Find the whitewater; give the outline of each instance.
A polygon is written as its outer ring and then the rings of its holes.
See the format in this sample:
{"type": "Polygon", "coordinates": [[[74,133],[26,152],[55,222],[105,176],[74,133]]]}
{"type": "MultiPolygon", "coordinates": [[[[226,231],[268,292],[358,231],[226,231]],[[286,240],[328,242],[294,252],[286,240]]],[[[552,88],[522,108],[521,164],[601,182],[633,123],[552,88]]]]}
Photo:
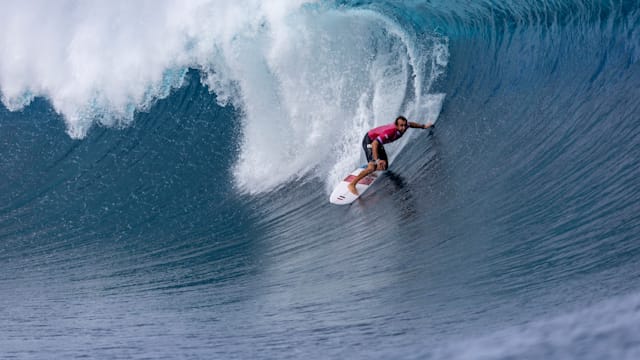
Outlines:
{"type": "MultiPolygon", "coordinates": [[[[236,170],[238,179],[245,190],[257,192],[268,191],[293,177],[305,175],[321,163],[333,163],[333,181],[355,162],[353,147],[346,149],[367,127],[382,123],[399,111],[413,116],[423,103],[437,101],[426,97],[432,81],[442,72],[447,60],[446,39],[431,36],[421,40],[391,19],[371,10],[337,8],[305,1],[243,2],[152,2],[80,3],[72,1],[53,4],[44,1],[32,3],[10,2],[3,21],[4,31],[1,79],[3,104],[10,110],[21,110],[37,96],[49,99],[55,111],[64,117],[69,136],[83,139],[92,126],[124,127],[132,122],[136,111],[145,111],[158,99],[167,97],[173,88],[182,87],[188,68],[201,70],[201,81],[215,94],[219,105],[231,104],[241,112],[238,121],[243,127],[242,149],[236,170]],[[340,142],[327,154],[325,148],[336,137],[340,142]]],[[[324,174],[328,170],[325,165],[319,171],[324,174]]]]}
{"type": "Polygon", "coordinates": [[[440,1],[135,1],[0,1],[0,358],[156,358],[605,359],[640,358],[640,208],[639,165],[640,5],[634,1],[440,1]],[[351,207],[336,207],[327,202],[331,188],[365,158],[359,145],[366,130],[392,121],[398,114],[420,123],[437,122],[435,131],[414,131],[388,147],[392,170],[351,207]]]}

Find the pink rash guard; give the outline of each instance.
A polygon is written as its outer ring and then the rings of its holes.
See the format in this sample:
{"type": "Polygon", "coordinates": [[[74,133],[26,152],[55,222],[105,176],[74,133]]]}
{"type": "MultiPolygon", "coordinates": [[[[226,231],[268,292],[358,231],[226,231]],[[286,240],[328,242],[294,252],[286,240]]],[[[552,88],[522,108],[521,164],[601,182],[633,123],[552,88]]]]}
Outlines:
{"type": "Polygon", "coordinates": [[[390,124],[381,126],[373,129],[368,132],[368,136],[371,141],[378,140],[380,144],[384,144],[392,142],[400,138],[403,134],[397,130],[395,123],[390,124]]]}

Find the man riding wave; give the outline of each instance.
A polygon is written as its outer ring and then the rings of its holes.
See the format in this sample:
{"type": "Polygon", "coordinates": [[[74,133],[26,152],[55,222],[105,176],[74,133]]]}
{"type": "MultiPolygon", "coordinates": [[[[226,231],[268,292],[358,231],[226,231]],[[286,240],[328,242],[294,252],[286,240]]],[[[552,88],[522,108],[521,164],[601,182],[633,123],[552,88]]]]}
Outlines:
{"type": "Polygon", "coordinates": [[[368,164],[366,169],[355,177],[348,186],[349,191],[356,195],[359,195],[355,185],[362,179],[376,170],[386,170],[388,166],[388,160],[386,152],[383,145],[395,141],[404,135],[405,131],[409,128],[418,128],[427,129],[433,127],[433,123],[423,124],[408,121],[404,116],[398,116],[393,123],[374,128],[367,132],[364,137],[362,144],[368,164]]]}

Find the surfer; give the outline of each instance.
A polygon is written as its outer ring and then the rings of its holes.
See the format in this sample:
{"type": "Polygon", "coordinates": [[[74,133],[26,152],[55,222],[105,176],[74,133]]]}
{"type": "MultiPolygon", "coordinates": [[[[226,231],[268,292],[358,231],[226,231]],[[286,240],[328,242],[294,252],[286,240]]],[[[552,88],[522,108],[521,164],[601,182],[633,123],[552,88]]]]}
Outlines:
{"type": "Polygon", "coordinates": [[[433,127],[433,123],[423,124],[408,121],[404,116],[398,116],[393,123],[374,128],[365,135],[362,144],[368,164],[366,169],[353,179],[348,186],[349,191],[355,195],[359,195],[355,185],[367,175],[377,170],[386,170],[388,165],[387,155],[383,145],[394,141],[400,138],[408,128],[416,128],[427,129],[433,127]]]}

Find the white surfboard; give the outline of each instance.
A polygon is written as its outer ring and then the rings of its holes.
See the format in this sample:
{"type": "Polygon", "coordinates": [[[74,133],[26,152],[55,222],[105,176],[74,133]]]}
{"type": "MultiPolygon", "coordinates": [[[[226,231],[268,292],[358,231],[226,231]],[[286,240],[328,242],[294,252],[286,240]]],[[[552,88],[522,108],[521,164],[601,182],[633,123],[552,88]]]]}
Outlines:
{"type": "Polygon", "coordinates": [[[380,176],[385,171],[375,171],[361,179],[356,185],[359,195],[355,195],[349,191],[348,186],[351,181],[361,172],[364,171],[365,168],[359,167],[346,176],[335,188],[330,196],[330,202],[339,205],[345,205],[350,204],[360,197],[380,176]]]}

